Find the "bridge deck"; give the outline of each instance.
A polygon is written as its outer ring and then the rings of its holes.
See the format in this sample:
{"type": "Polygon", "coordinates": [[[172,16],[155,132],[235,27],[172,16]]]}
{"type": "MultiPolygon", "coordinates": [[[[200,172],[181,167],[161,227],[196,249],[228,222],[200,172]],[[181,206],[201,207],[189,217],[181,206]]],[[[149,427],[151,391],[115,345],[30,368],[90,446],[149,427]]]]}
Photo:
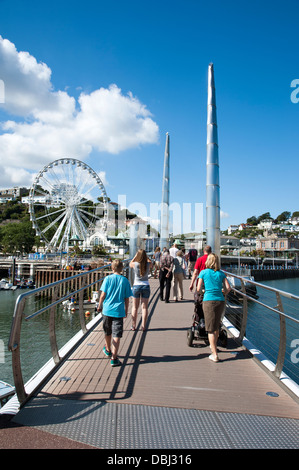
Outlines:
{"type": "Polygon", "coordinates": [[[97,326],[40,390],[14,418],[13,422],[40,430],[87,445],[104,448],[172,448],[223,447],[227,448],[274,447],[298,447],[298,425],[299,411],[297,402],[252,359],[249,352],[236,344],[233,338],[229,338],[227,349],[219,347],[220,363],[214,363],[209,360],[210,349],[202,342],[194,342],[193,348],[187,345],[186,332],[192,323],[193,295],[188,291],[189,281],[184,281],[184,301],[167,303],[159,301],[158,280],[152,280],[148,327],[146,333],[140,330],[141,314],[136,331],[130,331],[131,319],[126,318],[124,335],[121,341],[119,356],[123,366],[113,368],[102,352],[104,337],[101,323],[97,326]],[[204,432],[200,444],[198,437],[194,438],[194,431],[200,428],[204,432]],[[266,392],[275,392],[278,397],[268,396],[266,392]],[[98,433],[99,422],[102,429],[98,433]]]}

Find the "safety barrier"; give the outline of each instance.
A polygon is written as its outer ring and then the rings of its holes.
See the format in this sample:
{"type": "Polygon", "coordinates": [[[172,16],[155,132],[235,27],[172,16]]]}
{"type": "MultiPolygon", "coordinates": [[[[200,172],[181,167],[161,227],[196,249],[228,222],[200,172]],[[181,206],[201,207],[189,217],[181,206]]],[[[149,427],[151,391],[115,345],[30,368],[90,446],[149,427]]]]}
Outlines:
{"type": "MultiPolygon", "coordinates": [[[[26,292],[20,295],[17,300],[15,306],[8,347],[12,354],[12,363],[14,382],[16,393],[20,404],[22,404],[28,399],[28,393],[25,389],[22,371],[21,360],[21,336],[23,319],[27,322],[31,321],[38,316],[47,311],[49,330],[49,336],[52,358],[50,362],[50,367],[46,367],[46,372],[44,372],[43,379],[45,374],[48,376],[61,362],[70,351],[74,349],[91,328],[100,321],[102,317],[101,313],[97,314],[93,320],[89,322],[86,321],[84,307],[90,305],[84,297],[90,293],[91,287],[98,291],[106,274],[110,273],[111,263],[99,268],[85,272],[76,275],[26,292]],[[55,318],[57,306],[70,301],[73,296],[77,299],[78,310],[81,330],[72,338],[64,348],[58,349],[57,342],[57,330],[55,322],[55,318]],[[38,309],[25,316],[25,311],[26,303],[31,299],[39,298],[43,297],[43,304],[40,308],[40,302],[37,302],[38,309]],[[80,287],[75,290],[71,290],[71,284],[74,280],[78,280],[80,287]],[[63,284],[62,292],[67,292],[70,286],[69,293],[59,298],[59,293],[63,284]],[[94,272],[99,272],[100,276],[95,280],[94,272]]],[[[124,267],[123,273],[127,278],[130,275],[129,260],[123,260],[124,267]]],[[[29,392],[32,394],[33,390],[29,392]]]]}
{"type": "Polygon", "coordinates": [[[231,293],[227,296],[226,311],[225,316],[239,332],[238,339],[241,343],[245,335],[250,341],[260,349],[263,354],[274,362],[275,366],[273,373],[278,379],[283,372],[289,376],[298,384],[299,342],[299,297],[293,294],[279,290],[263,284],[258,283],[245,276],[239,276],[229,272],[225,272],[230,282],[232,289],[231,293]]]}

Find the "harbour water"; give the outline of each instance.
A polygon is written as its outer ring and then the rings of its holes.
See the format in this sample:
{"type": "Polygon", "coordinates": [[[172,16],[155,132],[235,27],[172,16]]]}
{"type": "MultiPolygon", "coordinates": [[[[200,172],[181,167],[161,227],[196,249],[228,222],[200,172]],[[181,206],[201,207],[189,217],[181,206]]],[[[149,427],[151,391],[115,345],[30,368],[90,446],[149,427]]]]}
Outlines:
{"type": "MultiPolygon", "coordinates": [[[[48,321],[48,312],[44,312],[30,321],[23,321],[21,339],[21,355],[23,379],[25,383],[51,358],[48,321]]],[[[8,349],[8,344],[15,303],[19,295],[22,291],[18,289],[16,291],[4,290],[0,290],[0,380],[9,383],[13,385],[12,362],[11,353],[8,349]]],[[[59,349],[80,330],[80,324],[78,311],[72,313],[68,310],[60,306],[57,312],[55,322],[56,322],[57,342],[59,349]]],[[[94,307],[90,307],[90,316],[86,317],[87,323],[95,316],[94,307]]],[[[41,305],[37,306],[35,301],[32,297],[31,301],[35,303],[34,310],[42,307],[42,299],[40,301],[41,305]]],[[[30,312],[30,298],[25,311],[28,315],[30,312]]]]}
{"type": "MultiPolygon", "coordinates": [[[[262,351],[267,358],[275,364],[278,356],[280,333],[280,319],[278,314],[267,309],[253,302],[248,302],[248,318],[247,323],[246,336],[253,344],[258,349],[262,351]]],[[[297,324],[286,317],[286,350],[284,364],[284,372],[299,385],[299,328],[297,324]]],[[[286,279],[266,281],[262,282],[261,284],[286,292],[299,296],[299,278],[286,279]]],[[[299,319],[299,302],[281,296],[281,299],[284,313],[293,318],[299,319]]],[[[257,293],[259,296],[259,301],[268,305],[278,310],[278,302],[275,293],[257,287],[257,293]]]]}
{"type": "MultiPolygon", "coordinates": [[[[21,351],[22,367],[24,382],[28,381],[51,357],[49,341],[48,314],[46,312],[29,322],[23,322],[21,342],[21,351]]],[[[267,357],[275,362],[277,354],[277,347],[279,343],[279,322],[278,315],[274,316],[268,315],[256,305],[251,305],[249,311],[248,326],[246,335],[255,346],[267,353],[267,357]],[[254,323],[249,320],[254,310],[254,323]]],[[[11,354],[7,349],[15,302],[21,290],[10,291],[0,290],[0,380],[13,385],[11,354]]],[[[58,347],[60,348],[80,330],[79,316],[77,312],[71,313],[61,307],[57,313],[56,323],[57,329],[58,347]]],[[[287,350],[286,357],[287,369],[286,373],[298,383],[298,363],[291,358],[299,359],[299,352],[295,355],[291,343],[293,336],[287,339],[287,350]]],[[[266,281],[264,284],[299,296],[299,278],[266,281]]],[[[299,311],[292,310],[290,315],[299,319],[299,311]]],[[[91,314],[88,320],[92,319],[95,313],[91,307],[91,314]]],[[[258,292],[260,296],[259,300],[263,300],[263,293],[258,292]]]]}

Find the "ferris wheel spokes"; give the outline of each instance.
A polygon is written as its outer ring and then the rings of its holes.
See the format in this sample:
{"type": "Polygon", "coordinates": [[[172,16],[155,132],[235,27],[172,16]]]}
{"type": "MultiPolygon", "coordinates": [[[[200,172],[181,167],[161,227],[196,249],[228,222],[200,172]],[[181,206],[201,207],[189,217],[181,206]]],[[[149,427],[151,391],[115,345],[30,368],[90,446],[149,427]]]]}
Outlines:
{"type": "Polygon", "coordinates": [[[108,200],[104,186],[100,178],[87,164],[74,159],[62,158],[47,165],[38,173],[30,190],[29,197],[29,207],[30,217],[37,234],[46,242],[46,251],[61,249],[68,250],[71,237],[76,236],[85,243],[95,227],[106,235],[108,216],[108,200]]]}
{"type": "Polygon", "coordinates": [[[45,227],[46,228],[41,231],[41,232],[43,235],[49,230],[56,225],[59,220],[61,220],[61,218],[65,216],[65,212],[62,213],[62,214],[52,221],[49,225],[45,227]]]}

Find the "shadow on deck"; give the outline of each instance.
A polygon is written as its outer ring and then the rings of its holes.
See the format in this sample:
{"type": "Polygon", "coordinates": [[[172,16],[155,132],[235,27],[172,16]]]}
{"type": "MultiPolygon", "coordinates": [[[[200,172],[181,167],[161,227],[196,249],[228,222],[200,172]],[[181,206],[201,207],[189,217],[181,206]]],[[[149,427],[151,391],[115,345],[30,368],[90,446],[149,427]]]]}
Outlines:
{"type": "Polygon", "coordinates": [[[298,426],[299,410],[296,401],[254,361],[248,351],[229,338],[227,348],[219,348],[220,363],[214,363],[209,360],[210,348],[203,343],[195,342],[191,348],[187,344],[187,330],[192,323],[193,295],[188,291],[189,281],[184,281],[184,301],[167,303],[159,301],[158,280],[151,280],[148,328],[145,333],[140,330],[141,314],[135,331],[130,331],[131,323],[130,317],[125,320],[119,355],[122,365],[116,368],[110,367],[110,360],[103,355],[104,336],[101,323],[96,326],[79,346],[11,421],[10,427],[0,431],[0,447],[4,448],[2,436],[4,430],[13,440],[5,444],[11,448],[34,445],[23,436],[18,444],[13,436],[25,429],[43,438],[35,437],[35,444],[51,449],[54,441],[56,448],[91,447],[105,449],[122,449],[275,448],[298,448],[298,426]],[[269,396],[266,392],[273,392],[279,396],[269,396]]]}

